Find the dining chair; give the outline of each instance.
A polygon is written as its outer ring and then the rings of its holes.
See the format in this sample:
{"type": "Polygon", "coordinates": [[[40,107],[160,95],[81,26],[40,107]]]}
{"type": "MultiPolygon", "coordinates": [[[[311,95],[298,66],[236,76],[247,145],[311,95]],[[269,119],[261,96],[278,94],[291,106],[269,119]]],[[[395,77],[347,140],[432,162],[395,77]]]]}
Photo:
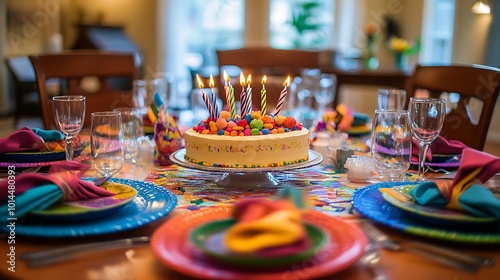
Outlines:
{"type": "MultiPolygon", "coordinates": [[[[219,81],[223,84],[223,74],[225,70],[232,79],[232,83],[235,88],[235,93],[239,92],[240,86],[240,72],[243,72],[245,79],[250,73],[252,77],[251,84],[255,96],[262,88],[262,78],[265,74],[268,79],[265,85],[267,90],[267,104],[271,106],[276,104],[281,91],[284,88],[283,83],[289,75],[292,81],[295,76],[300,75],[301,71],[306,68],[319,68],[323,55],[322,51],[304,50],[294,50],[276,49],[269,47],[254,46],[256,47],[245,47],[238,49],[216,51],[219,69],[219,81]]],[[[253,105],[259,107],[260,98],[253,97],[253,105]]],[[[239,99],[239,94],[236,94],[236,99],[239,99]]]]}
{"type": "Polygon", "coordinates": [[[14,87],[16,108],[14,116],[14,122],[17,124],[22,115],[39,116],[40,114],[38,96],[36,90],[35,79],[36,81],[34,70],[28,56],[12,56],[5,59],[6,65],[12,79],[14,87]]]}
{"type": "Polygon", "coordinates": [[[132,85],[137,76],[137,70],[135,66],[133,54],[125,53],[90,50],[74,50],[57,53],[33,55],[28,56],[34,68],[36,76],[36,81],[42,109],[43,122],[46,129],[54,128],[54,122],[51,99],[55,95],[82,95],[86,97],[86,107],[84,128],[90,126],[90,116],[92,112],[103,111],[109,111],[121,107],[132,107],[132,85]]]}
{"type": "Polygon", "coordinates": [[[479,150],[483,150],[496,101],[500,91],[500,69],[492,67],[480,65],[417,65],[412,76],[410,83],[408,96],[417,94],[423,91],[431,97],[441,97],[447,99],[447,113],[441,135],[447,139],[452,139],[459,140],[468,146],[479,150]],[[458,101],[453,95],[457,94],[459,97],[458,101]]]}

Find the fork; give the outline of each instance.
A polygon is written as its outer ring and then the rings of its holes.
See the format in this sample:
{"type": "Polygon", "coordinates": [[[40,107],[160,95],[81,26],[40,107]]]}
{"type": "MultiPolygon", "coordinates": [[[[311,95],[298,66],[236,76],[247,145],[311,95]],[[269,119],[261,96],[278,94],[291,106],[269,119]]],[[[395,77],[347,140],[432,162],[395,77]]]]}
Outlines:
{"type": "Polygon", "coordinates": [[[416,247],[407,247],[403,248],[403,246],[393,241],[385,234],[376,228],[374,225],[367,221],[362,222],[362,227],[367,235],[374,240],[384,248],[393,251],[401,251],[406,250],[423,256],[445,265],[471,272],[475,272],[482,266],[489,266],[495,263],[495,258],[485,258],[471,255],[445,248],[419,242],[412,241],[411,244],[418,246],[416,247]]]}
{"type": "Polygon", "coordinates": [[[380,265],[381,257],[379,251],[379,247],[376,242],[375,240],[371,239],[370,242],[365,249],[365,253],[364,254],[360,260],[363,264],[367,265],[370,267],[374,277],[373,279],[376,280],[387,280],[388,278],[385,273],[382,269],[380,265]]]}
{"type": "Polygon", "coordinates": [[[105,250],[124,248],[132,247],[138,245],[143,245],[148,244],[150,240],[150,236],[141,236],[139,237],[135,237],[99,242],[75,245],[52,249],[22,253],[20,258],[26,261],[28,265],[32,267],[52,264],[71,259],[80,256],[105,250]]]}

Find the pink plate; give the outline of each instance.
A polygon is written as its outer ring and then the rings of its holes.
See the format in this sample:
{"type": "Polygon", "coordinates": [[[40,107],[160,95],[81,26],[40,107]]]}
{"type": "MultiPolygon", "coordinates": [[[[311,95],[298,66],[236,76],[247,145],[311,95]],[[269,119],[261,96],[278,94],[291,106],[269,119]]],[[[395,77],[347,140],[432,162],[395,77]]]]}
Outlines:
{"type": "Polygon", "coordinates": [[[217,207],[215,208],[207,208],[186,214],[174,217],[159,227],[152,236],[151,247],[158,258],[169,267],[186,275],[207,279],[245,279],[266,280],[283,279],[292,277],[303,279],[315,278],[333,274],[348,268],[362,256],[367,242],[365,235],[357,225],[316,211],[309,211],[304,216],[305,221],[322,228],[329,236],[329,244],[315,255],[304,261],[286,268],[260,270],[235,268],[216,263],[189,242],[188,235],[193,228],[202,224],[216,220],[230,218],[232,207],[217,207]]]}

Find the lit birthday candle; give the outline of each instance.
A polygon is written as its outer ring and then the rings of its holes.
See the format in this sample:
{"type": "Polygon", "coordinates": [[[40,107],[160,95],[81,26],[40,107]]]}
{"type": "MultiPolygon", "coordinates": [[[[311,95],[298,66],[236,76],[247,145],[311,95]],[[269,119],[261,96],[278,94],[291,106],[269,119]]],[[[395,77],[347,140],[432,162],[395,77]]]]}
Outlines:
{"type": "Polygon", "coordinates": [[[247,94],[245,90],[245,80],[243,74],[244,73],[240,73],[240,84],[242,88],[242,90],[240,96],[240,113],[242,117],[245,116],[247,109],[247,94]]]}
{"type": "Polygon", "coordinates": [[[274,112],[275,117],[276,116],[279,115],[282,109],[283,108],[287,93],[287,87],[290,81],[290,77],[288,76],[284,83],[284,89],[281,91],[276,108],[274,112]]]}
{"type": "Polygon", "coordinates": [[[228,85],[228,89],[227,93],[229,97],[229,107],[231,115],[231,119],[232,117],[234,119],[236,115],[235,101],[234,94],[234,89],[231,84],[229,75],[224,71],[224,78],[228,85]]]}
{"type": "Polygon", "coordinates": [[[224,91],[226,99],[227,108],[229,108],[226,110],[230,111],[230,97],[228,83],[228,78],[227,80],[228,75],[227,75],[226,71],[223,72],[224,84],[224,91]]]}
{"type": "Polygon", "coordinates": [[[213,89],[214,87],[214,80],[212,75],[210,75],[209,87],[211,88],[211,102],[213,110],[213,114],[212,119],[216,121],[219,115],[217,103],[217,97],[213,89]]]}
{"type": "Polygon", "coordinates": [[[265,74],[262,79],[262,83],[261,98],[261,112],[262,116],[266,115],[267,98],[266,94],[265,83],[267,79],[267,77],[265,74]]]}
{"type": "Polygon", "coordinates": [[[252,97],[251,80],[251,74],[249,74],[247,80],[247,94],[246,92],[247,98],[247,108],[246,106],[247,112],[246,110],[245,114],[251,114],[252,110],[253,103],[252,102],[252,97]]]}
{"type": "Polygon", "coordinates": [[[210,101],[207,95],[203,90],[204,86],[198,74],[197,75],[197,79],[199,86],[200,89],[202,93],[202,98],[209,112],[210,118],[214,117],[213,116],[213,109],[210,101]]]}

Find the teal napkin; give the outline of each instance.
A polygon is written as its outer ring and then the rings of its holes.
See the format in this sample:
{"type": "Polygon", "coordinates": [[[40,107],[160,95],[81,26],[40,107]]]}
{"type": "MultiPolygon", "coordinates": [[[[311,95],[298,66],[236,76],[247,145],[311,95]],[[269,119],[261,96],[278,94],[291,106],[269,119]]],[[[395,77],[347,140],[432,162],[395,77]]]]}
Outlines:
{"type": "Polygon", "coordinates": [[[476,216],[483,217],[493,217],[500,218],[500,200],[482,185],[493,176],[500,171],[500,158],[481,151],[470,148],[464,148],[462,152],[462,158],[461,163],[453,180],[438,180],[421,183],[411,190],[409,194],[414,197],[418,204],[464,211],[476,216]]]}
{"type": "MultiPolygon", "coordinates": [[[[500,218],[500,200],[498,199],[488,190],[482,184],[473,184],[467,188],[464,192],[462,192],[458,198],[458,202],[463,209],[465,211],[475,216],[482,217],[495,217],[500,218]]],[[[420,184],[408,193],[413,196],[418,204],[432,206],[442,208],[446,208],[449,202],[442,196],[436,183],[434,182],[425,182],[420,184]]]]}
{"type": "MultiPolygon", "coordinates": [[[[15,217],[21,217],[32,211],[38,211],[46,209],[53,204],[63,199],[63,193],[57,185],[53,184],[45,184],[47,185],[42,185],[29,189],[20,195],[16,197],[15,217]]],[[[8,217],[14,217],[9,214],[8,204],[7,203],[0,205],[0,220],[6,221],[8,217]]]]}
{"type": "Polygon", "coordinates": [[[65,138],[64,137],[64,136],[60,131],[56,130],[47,130],[36,128],[31,128],[31,129],[34,133],[40,137],[46,142],[59,141],[65,138]]]}

